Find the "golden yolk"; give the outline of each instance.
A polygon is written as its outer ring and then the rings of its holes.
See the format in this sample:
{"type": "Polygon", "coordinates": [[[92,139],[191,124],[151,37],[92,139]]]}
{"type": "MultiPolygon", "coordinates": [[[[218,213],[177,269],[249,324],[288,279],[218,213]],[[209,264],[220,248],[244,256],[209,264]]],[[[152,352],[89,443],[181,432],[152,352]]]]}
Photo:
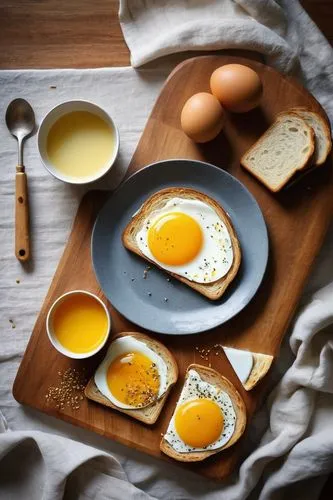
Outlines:
{"type": "Polygon", "coordinates": [[[172,212],[163,215],[153,223],[148,232],[148,246],[154,257],[160,262],[169,265],[180,265],[185,264],[193,260],[199,254],[203,241],[203,237],[200,225],[191,217],[186,214],[179,212],[172,212]]]}
{"type": "Polygon", "coordinates": [[[88,295],[80,294],[76,295],[69,295],[56,307],[52,322],[55,335],[62,346],[74,353],[86,353],[94,350],[104,341],[108,331],[108,320],[104,309],[101,304],[92,297],[88,295]]]}
{"type": "Polygon", "coordinates": [[[159,374],[155,364],[146,356],[139,352],[130,352],[118,356],[111,364],[108,369],[107,376],[107,382],[110,390],[116,399],[121,402],[128,405],[138,407],[146,406],[156,400],[158,395],[160,384],[159,374]]]}
{"type": "Polygon", "coordinates": [[[188,401],[179,406],[176,412],[175,419],[175,427],[178,434],[184,443],[192,447],[203,448],[216,441],[222,433],[224,425],[224,419],[223,414],[219,406],[214,401],[204,398],[188,401]]]}

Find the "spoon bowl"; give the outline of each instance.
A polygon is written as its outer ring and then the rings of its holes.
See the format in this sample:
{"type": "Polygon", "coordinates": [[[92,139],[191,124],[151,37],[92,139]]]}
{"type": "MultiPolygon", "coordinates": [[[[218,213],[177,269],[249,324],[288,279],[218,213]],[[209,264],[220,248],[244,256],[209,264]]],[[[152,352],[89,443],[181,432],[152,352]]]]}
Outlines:
{"type": "MultiPolygon", "coordinates": [[[[21,98],[17,98],[11,102],[8,106],[6,113],[6,121],[7,127],[11,134],[18,140],[20,149],[20,143],[22,143],[25,138],[32,134],[35,127],[35,117],[34,112],[30,104],[25,100],[21,98]]],[[[19,156],[19,160],[18,164],[21,165],[23,164],[22,157],[22,152],[19,156]]]]}

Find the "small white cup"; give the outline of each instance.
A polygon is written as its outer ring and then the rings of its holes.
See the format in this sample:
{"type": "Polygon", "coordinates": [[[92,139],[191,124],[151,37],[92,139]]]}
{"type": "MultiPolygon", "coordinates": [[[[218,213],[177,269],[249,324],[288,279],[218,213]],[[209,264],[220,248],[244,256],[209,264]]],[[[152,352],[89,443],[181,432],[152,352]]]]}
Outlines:
{"type": "Polygon", "coordinates": [[[82,290],[75,290],[66,293],[62,295],[54,302],[49,311],[47,315],[46,322],[46,328],[49,339],[53,346],[62,354],[70,358],[75,359],[83,359],[88,358],[92,356],[101,350],[104,346],[109,336],[111,327],[111,320],[109,312],[106,306],[102,300],[98,297],[90,292],[82,290]],[[75,295],[73,294],[84,295],[88,295],[93,298],[102,305],[106,315],[108,323],[104,341],[94,350],[89,352],[83,353],[75,353],[69,350],[62,346],[58,340],[53,329],[53,316],[58,306],[70,295],[75,295]]]}
{"type": "Polygon", "coordinates": [[[84,100],[73,100],[59,104],[49,111],[42,121],[39,128],[37,139],[38,148],[42,163],[49,172],[56,178],[64,182],[77,185],[87,184],[96,181],[108,173],[114,164],[118,154],[120,141],[118,130],[112,118],[101,108],[95,104],[84,100]],[[58,171],[56,167],[52,163],[49,158],[47,152],[47,139],[50,129],[58,119],[65,115],[75,111],[84,111],[89,112],[103,119],[110,127],[113,132],[115,139],[113,151],[105,165],[101,167],[96,174],[89,177],[79,178],[65,175],[58,171]]]}

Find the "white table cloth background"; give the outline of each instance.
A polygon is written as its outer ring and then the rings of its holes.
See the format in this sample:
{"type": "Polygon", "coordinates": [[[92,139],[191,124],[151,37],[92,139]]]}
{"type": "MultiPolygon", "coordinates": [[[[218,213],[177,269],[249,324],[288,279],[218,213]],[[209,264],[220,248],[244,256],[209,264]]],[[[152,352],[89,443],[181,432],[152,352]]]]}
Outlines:
{"type": "MultiPolygon", "coordinates": [[[[333,232],[331,228],[303,297],[301,308],[291,332],[290,348],[286,339],[278,361],[270,374],[272,387],[283,376],[263,408],[257,413],[242,444],[243,464],[224,484],[214,484],[170,464],[165,464],[89,432],[69,425],[17,404],[11,394],[12,384],[35,320],[67,239],[74,215],[83,190],[69,187],[53,179],[42,167],[38,157],[35,136],[26,143],[24,156],[28,174],[32,221],[33,262],[23,269],[13,256],[14,200],[14,169],[16,162],[16,145],[7,132],[3,117],[10,99],[19,96],[27,98],[35,109],[38,123],[51,107],[63,100],[81,98],[92,100],[111,113],[120,129],[121,151],[117,167],[107,178],[103,187],[112,188],[118,184],[127,166],[159,90],[177,57],[173,56],[155,61],[139,71],[129,68],[89,70],[0,71],[0,94],[2,106],[0,125],[0,157],[2,172],[0,205],[1,257],[0,308],[1,316],[0,385],[0,499],[111,499],[138,498],[228,500],[251,498],[270,499],[289,498],[316,499],[327,474],[333,470],[333,271],[332,261],[333,232]],[[16,328],[12,329],[9,319],[15,320],[16,328]]],[[[250,49],[263,54],[267,62],[282,71],[297,74],[321,102],[333,121],[333,56],[332,49],[297,1],[223,0],[130,0],[121,2],[120,19],[125,38],[131,52],[132,65],[138,66],[158,57],[185,50],[229,48],[250,49]]]]}

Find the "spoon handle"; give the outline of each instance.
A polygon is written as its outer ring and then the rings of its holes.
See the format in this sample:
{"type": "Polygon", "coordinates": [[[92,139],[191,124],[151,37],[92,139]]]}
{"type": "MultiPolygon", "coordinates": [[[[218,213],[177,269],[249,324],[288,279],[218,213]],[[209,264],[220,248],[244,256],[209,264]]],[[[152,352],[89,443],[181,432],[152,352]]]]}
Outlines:
{"type": "Polygon", "coordinates": [[[27,177],[24,171],[24,167],[18,166],[16,174],[16,191],[15,214],[15,254],[18,260],[23,262],[28,260],[30,257],[30,248],[29,225],[29,209],[28,200],[27,177]]]}

